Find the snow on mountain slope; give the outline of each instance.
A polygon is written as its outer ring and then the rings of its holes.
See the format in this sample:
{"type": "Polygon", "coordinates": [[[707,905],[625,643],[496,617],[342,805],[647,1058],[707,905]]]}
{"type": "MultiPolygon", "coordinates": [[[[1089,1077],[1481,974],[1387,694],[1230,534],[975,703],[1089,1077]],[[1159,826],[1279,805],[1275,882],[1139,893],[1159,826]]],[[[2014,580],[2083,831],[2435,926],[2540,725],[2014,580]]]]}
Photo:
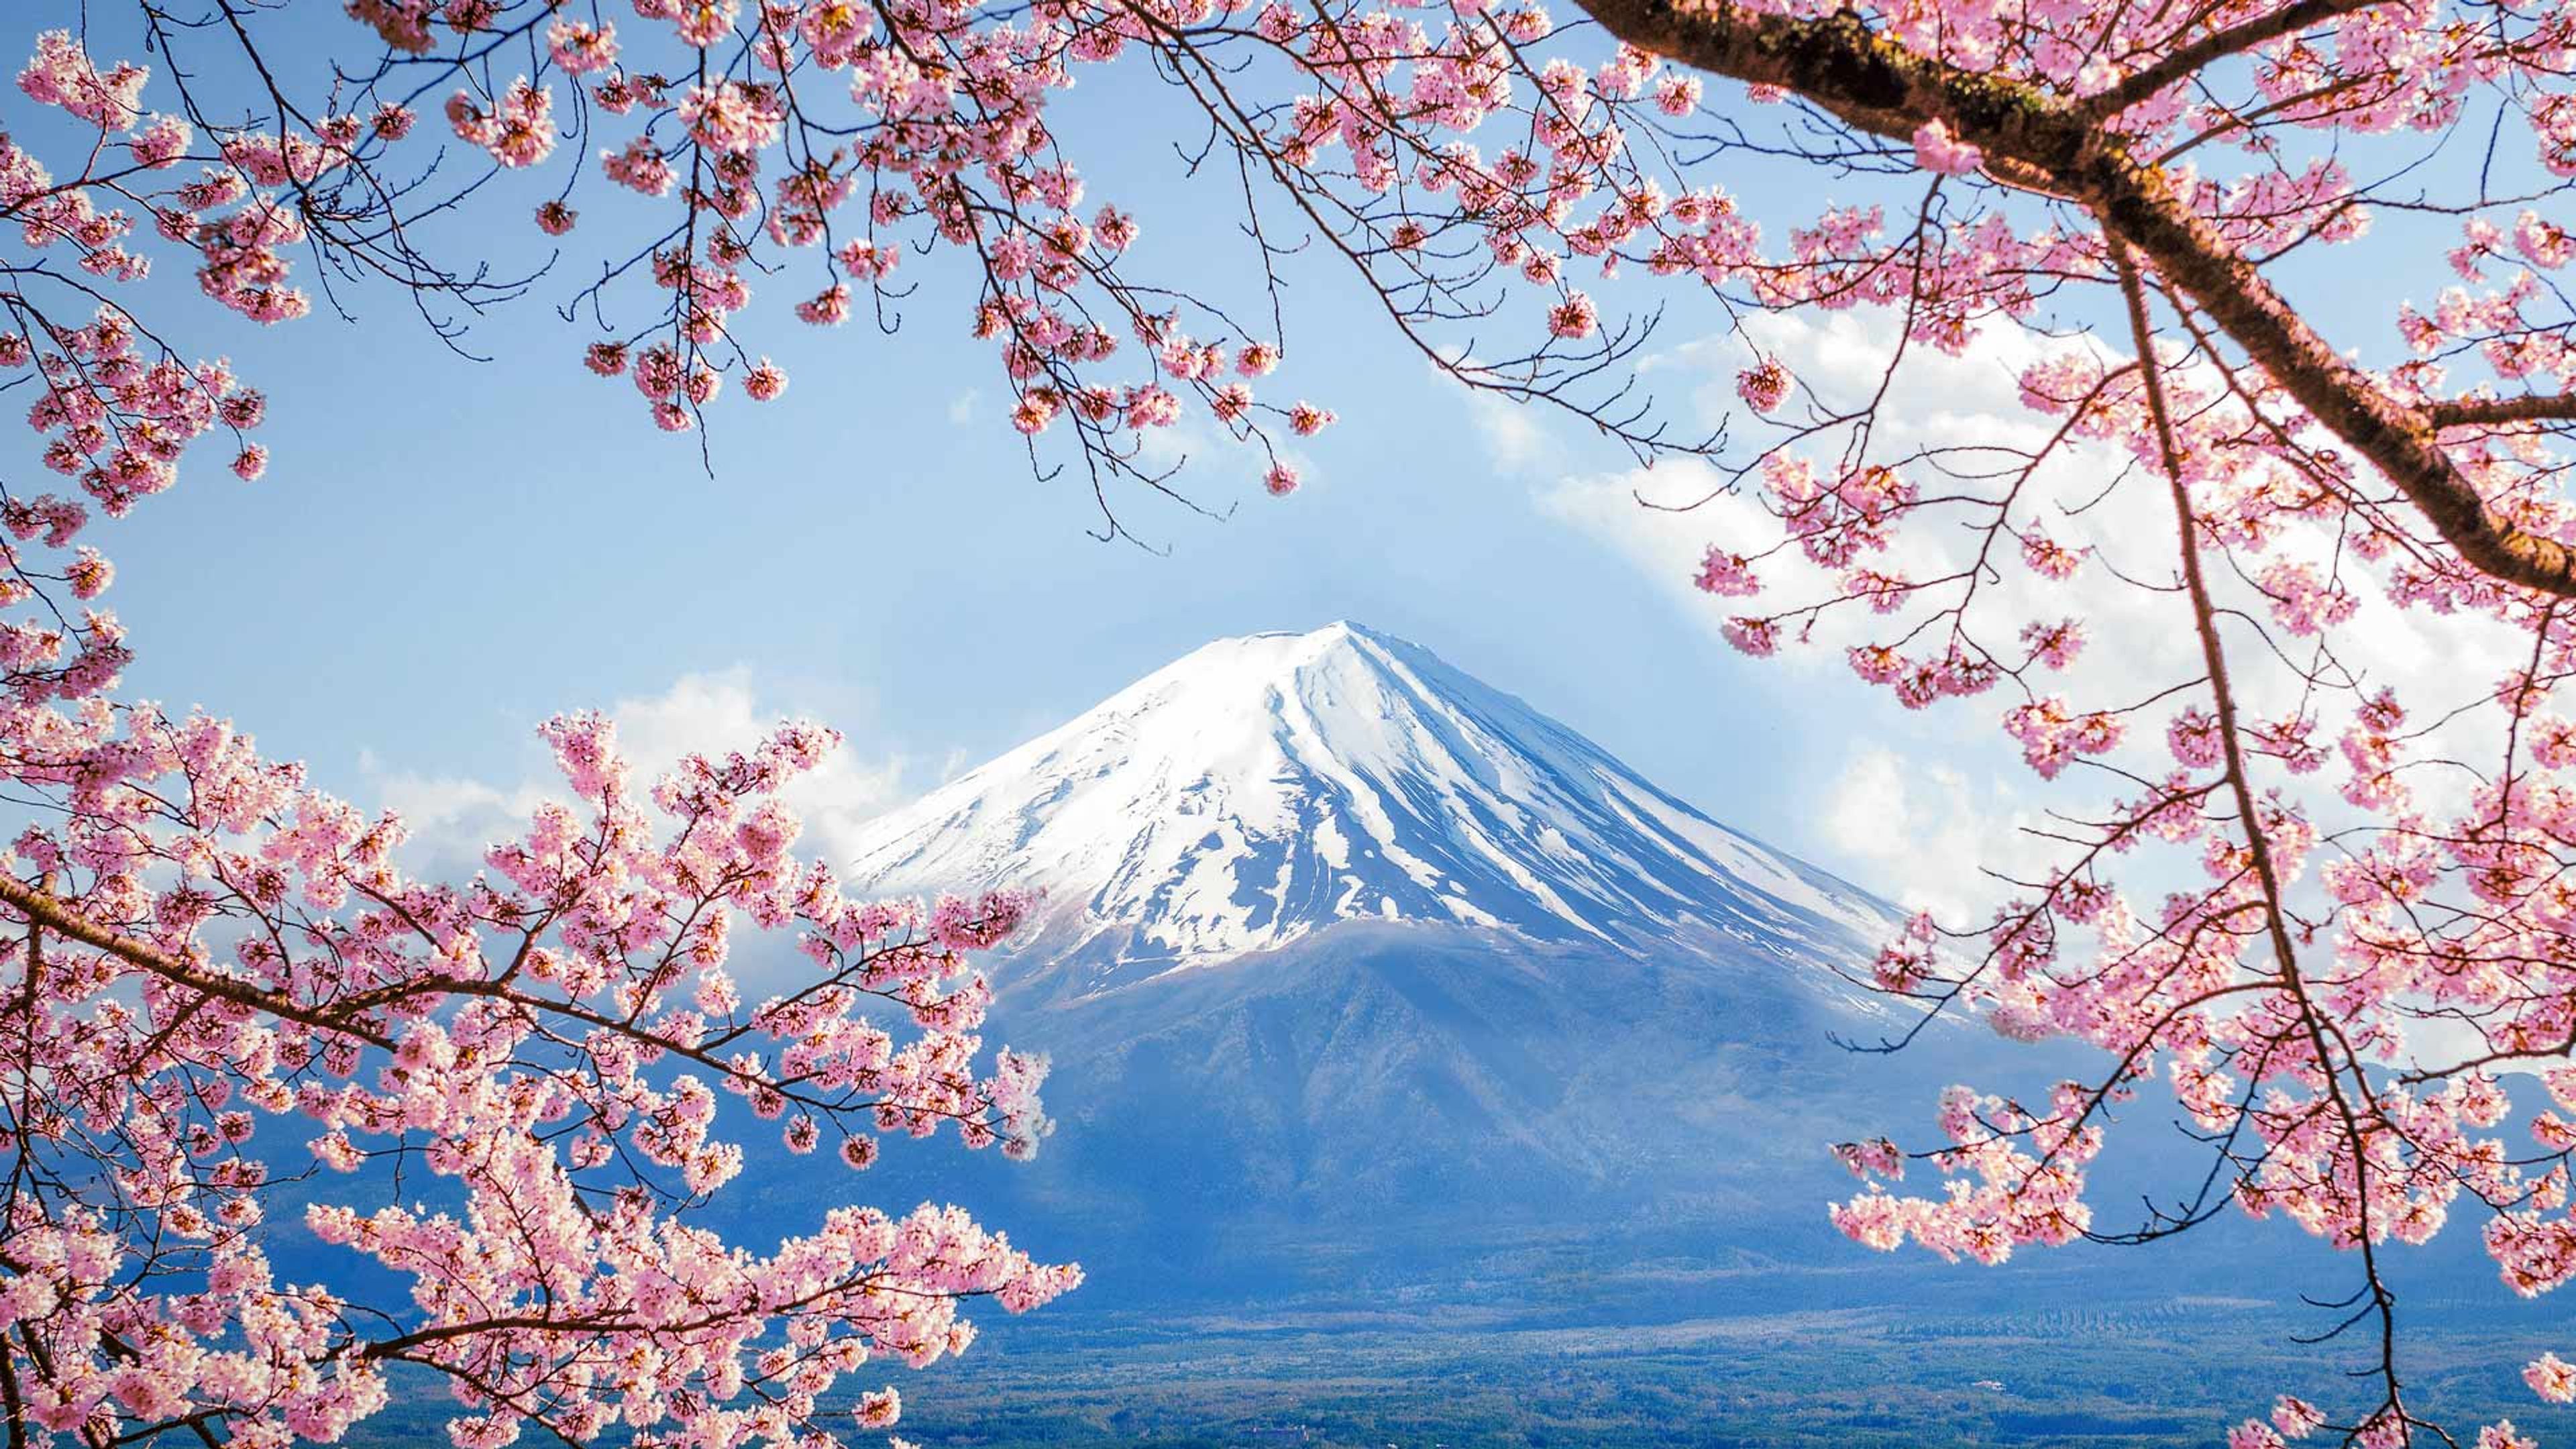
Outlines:
{"type": "Polygon", "coordinates": [[[1337,922],[1366,919],[1445,923],[1552,944],[1607,947],[1626,957],[1672,950],[1676,940],[1712,933],[1786,959],[1854,965],[1893,925],[1891,908],[1849,885],[1732,831],[1650,784],[1581,736],[1410,644],[1352,624],[1215,641],[1144,679],[1070,722],[867,826],[849,873],[857,889],[904,894],[1016,885],[1045,891],[1044,925],[1023,953],[1084,954],[1090,990],[1287,946],[1337,922]]]}

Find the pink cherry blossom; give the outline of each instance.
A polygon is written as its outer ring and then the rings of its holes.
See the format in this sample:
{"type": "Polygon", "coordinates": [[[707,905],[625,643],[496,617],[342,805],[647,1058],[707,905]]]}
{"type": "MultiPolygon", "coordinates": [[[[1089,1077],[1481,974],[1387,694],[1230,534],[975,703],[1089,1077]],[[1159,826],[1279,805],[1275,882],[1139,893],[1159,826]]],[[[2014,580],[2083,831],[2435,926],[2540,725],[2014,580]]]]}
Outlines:
{"type": "Polygon", "coordinates": [[[1763,358],[1756,366],[1737,373],[1737,393],[1748,406],[1758,413],[1773,412],[1787,396],[1791,380],[1789,373],[1775,358],[1763,358]]]}
{"type": "MultiPolygon", "coordinates": [[[[362,1351],[346,1305],[270,1287],[246,1161],[334,1173],[415,1144],[464,1216],[328,1216],[342,1247],[422,1286],[421,1324],[483,1293],[623,1313],[638,1273],[772,1309],[785,1282],[840,1284],[872,1263],[933,1278],[917,1316],[826,1295],[820,1341],[936,1356],[960,1294],[1026,1305],[1059,1281],[954,1219],[842,1216],[768,1260],[715,1250],[656,1201],[586,1219],[561,1189],[643,1159],[686,1194],[723,1193],[741,1168],[736,1118],[863,1168],[886,1133],[951,1123],[968,1144],[1034,1145],[1028,1059],[965,1067],[977,993],[921,961],[969,952],[1009,911],[851,907],[800,864],[766,776],[819,747],[807,734],[640,794],[591,720],[550,727],[579,806],[540,812],[473,886],[404,876],[396,823],[360,818],[209,721],[172,719],[114,694],[134,647],[106,606],[117,576],[83,531],[180,484],[197,453],[261,474],[266,403],[153,290],[192,286],[229,317],[285,325],[359,280],[448,325],[517,295],[475,239],[542,227],[584,368],[634,381],[639,424],[688,435],[784,388],[762,328],[803,321],[900,368],[923,331],[972,339],[1039,474],[1178,489],[1149,458],[1196,421],[1261,452],[1230,486],[1296,487],[1282,437],[1331,436],[1333,359],[1384,345],[1491,395],[1551,405],[1642,462],[1688,460],[1683,527],[1721,636],[1753,657],[1816,649],[1903,709],[1987,733],[2034,772],[2041,858],[1952,920],[1909,922],[1868,973],[1896,1001],[2020,1041],[2063,1037],[2116,1065],[2080,1081],[1949,1093],[1924,1149],[1895,1132],[1843,1144],[1866,1182],[1832,1217],[1862,1245],[1995,1262],[2104,1231],[2161,1239],[2223,1210],[2270,1220],[2343,1252],[2371,1333],[2400,1335],[2395,1249],[2473,1231],[2508,1293],[2548,1295],[2576,1276],[2576,1085],[2523,1112],[2497,1079],[2554,1065],[2576,1033],[2567,680],[2576,670],[2576,530],[2564,454],[2576,424],[2576,312],[2553,279],[2575,253],[2563,196],[2513,177],[2576,178],[2576,116],[2558,15],[2520,7],[1628,6],[1487,4],[860,5],[846,0],[634,0],[616,16],[529,0],[349,0],[359,62],[320,75],[255,6],[233,27],[156,27],[154,72],[48,30],[16,79],[33,113],[0,142],[13,286],[0,344],[36,464],[0,507],[18,567],[0,596],[6,772],[44,811],[5,876],[61,978],[25,1069],[63,1075],[63,1120],[171,1204],[153,1226],[207,1245],[185,1279],[132,1224],[52,1205],[7,1230],[60,1265],[8,1312],[57,1316],[83,1346],[28,1407],[48,1427],[173,1411],[216,1393],[247,1443],[342,1434],[383,1404],[386,1360],[587,1384],[635,1351],[731,1386],[732,1348],[663,1320],[584,1318],[362,1351]],[[1099,148],[1162,155],[1145,106],[1071,110],[1214,56],[1227,80],[1172,92],[1236,222],[1243,260],[1190,257],[1194,233],[1102,189],[1099,148]],[[668,903],[731,871],[719,918],[826,941],[815,967],[852,993],[812,1022],[760,1022],[724,966],[735,926],[676,927],[668,903]],[[2171,1115],[2195,1131],[2183,1219],[2098,1223],[2088,1174],[2171,1115]],[[524,1201],[580,1268],[562,1285],[471,1224],[473,1202],[524,1201]],[[441,996],[516,931],[534,1019],[441,996]],[[105,1362],[92,1324],[149,1321],[220,1374],[105,1362]],[[2014,417],[1914,406],[1925,366],[1996,378],[2014,417]],[[803,1064],[910,1095],[861,1112],[795,1098],[803,1064]],[[579,1091],[492,1086],[539,1047],[598,1063],[579,1091]],[[1725,419],[1700,418],[1706,357],[1749,357],[1725,419]],[[1362,289],[1363,307],[1312,307],[1290,254],[1362,289]],[[881,1041],[846,1009],[897,991],[916,1037],[881,1041]],[[685,1054],[735,1026],[776,1047],[755,1066],[685,1054]],[[2494,164],[2423,166],[2423,146],[2474,126],[2494,164]],[[646,1038],[595,1042],[565,1023],[602,1001],[646,1038]],[[2321,287],[2312,259],[2358,247],[2360,287],[2321,287]],[[229,1002],[168,1041],[141,1030],[201,1001],[229,1002]]],[[[615,1407],[577,1395],[549,1428],[585,1439],[639,1414],[679,1439],[731,1443],[761,1427],[656,1386],[615,1407]]],[[[2393,1368],[2330,1412],[2364,1445],[2434,1435],[2393,1368]]],[[[458,1443],[505,1443],[522,1429],[488,1392],[451,1427],[458,1443]]],[[[2286,1396],[2239,1435],[2313,1435],[2328,1412],[2286,1396]]]]}
{"type": "Polygon", "coordinates": [[[2524,1368],[2523,1377],[2534,1393],[2544,1400],[2555,1403],[2576,1403],[2576,1367],[2561,1360],[2553,1353],[2545,1353],[2524,1368]]]}
{"type": "Polygon", "coordinates": [[[1976,171],[1984,162],[1983,153],[1977,146],[1959,141],[1944,120],[1935,119],[1916,129],[1911,140],[1917,161],[1923,168],[1944,175],[1960,175],[1976,171]]]}

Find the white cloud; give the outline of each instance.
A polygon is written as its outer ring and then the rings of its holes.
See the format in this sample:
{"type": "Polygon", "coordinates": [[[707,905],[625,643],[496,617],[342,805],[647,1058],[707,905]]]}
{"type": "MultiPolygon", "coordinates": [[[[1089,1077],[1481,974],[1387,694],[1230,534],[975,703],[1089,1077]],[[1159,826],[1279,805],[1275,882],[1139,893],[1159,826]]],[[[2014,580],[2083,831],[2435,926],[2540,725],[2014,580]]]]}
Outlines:
{"type": "MultiPolygon", "coordinates": [[[[1478,441],[1495,471],[1506,476],[1541,477],[1560,472],[1573,455],[1558,429],[1573,421],[1571,414],[1543,402],[1523,401],[1489,389],[1470,386],[1447,367],[1425,366],[1434,383],[1458,399],[1466,415],[1466,427],[1478,441]]],[[[1480,360],[1463,349],[1451,348],[1446,352],[1452,366],[1465,371],[1481,366],[1480,360]]]]}
{"type": "MultiPolygon", "coordinates": [[[[2200,673],[2198,643],[2179,594],[2115,584],[2110,575],[2155,585],[2176,578],[2175,521],[2164,487],[2123,452],[2097,443],[2062,450],[2024,486],[2014,522],[2040,522],[2059,543],[2092,549],[2093,559],[2073,589],[2039,580],[2010,557],[1978,589],[1989,630],[2078,614],[2092,638],[2083,662],[2063,677],[2067,694],[2111,704],[2138,681],[2178,682],[2200,673]]],[[[1558,478],[1535,489],[1540,508],[1635,562],[1711,632],[1738,608],[1700,593],[1689,583],[1708,544],[1768,544],[1779,530],[1747,490],[1729,493],[1718,470],[1695,459],[1610,474],[1558,478]]],[[[2057,423],[2022,406],[2017,377],[2046,350],[2073,344],[1999,332],[1957,357],[1914,346],[1880,401],[1866,460],[1903,464],[1928,448],[2038,449],[2057,423]]],[[[2345,569],[2362,609],[2341,639],[2365,642],[2373,678],[2438,709],[2456,703],[2463,687],[2482,688],[2523,662],[2529,639],[2478,617],[2397,608],[2360,573],[2345,569]]],[[[1815,321],[1797,315],[1750,318],[1746,330],[1836,410],[1852,408],[1883,386],[1892,334],[1886,321],[1840,312],[1815,321]]],[[[1731,408],[1742,445],[1771,423],[1745,415],[1731,393],[1733,371],[1753,355],[1747,340],[1722,337],[1683,345],[1654,359],[1657,369],[1701,369],[1711,378],[1699,395],[1712,420],[1731,408]]],[[[1871,564],[1917,578],[1936,578],[1964,566],[1955,514],[1919,522],[1871,564]]],[[[2239,635],[2230,655],[2249,699],[2298,693],[2287,668],[2239,635]]],[[[1829,580],[1792,553],[1764,563],[1765,605],[1798,601],[1832,589],[1829,580]]],[[[1801,651],[1839,665],[1840,645],[1877,638],[1886,621],[1846,608],[1845,619],[1816,630],[1824,651],[1801,651]]],[[[2221,567],[2211,581],[2223,604],[2263,618],[2267,602],[2221,567]]],[[[2333,539],[2291,530],[2266,555],[2326,561],[2333,539]]],[[[1940,478],[1917,462],[1906,469],[1929,492],[1940,478]]]]}
{"type": "Polygon", "coordinates": [[[947,408],[948,421],[953,425],[962,427],[971,425],[979,413],[982,400],[981,391],[970,389],[954,397],[947,408]]]}
{"type": "MultiPolygon", "coordinates": [[[[783,719],[822,716],[763,694],[745,667],[684,675],[660,694],[620,700],[607,710],[638,783],[651,781],[693,750],[715,756],[754,746],[783,719]]],[[[361,758],[375,802],[398,812],[412,828],[416,867],[450,873],[470,870],[486,845],[519,833],[537,804],[563,794],[551,766],[538,763],[533,758],[522,780],[505,785],[470,778],[384,771],[371,752],[361,758]]],[[[803,848],[837,860],[850,854],[859,827],[904,797],[911,764],[902,754],[874,754],[846,739],[819,767],[790,784],[783,797],[805,823],[803,848]]]]}
{"type": "Polygon", "coordinates": [[[1518,475],[1543,473],[1557,467],[1564,452],[1538,412],[1540,408],[1481,390],[1461,387],[1470,418],[1470,426],[1494,467],[1502,473],[1518,475]]]}
{"type": "MultiPolygon", "coordinates": [[[[1672,374],[1694,397],[1703,428],[1725,422],[1732,429],[1729,454],[1744,457],[1786,435],[1786,424],[1746,412],[1734,395],[1733,375],[1760,353],[1779,359],[1830,410],[1847,413],[1881,391],[1893,335],[1886,325],[1841,312],[1816,321],[1792,315],[1749,318],[1745,336],[1720,336],[1683,344],[1651,358],[1644,370],[1672,374]]],[[[1641,561],[1687,559],[1693,573],[1700,553],[1712,542],[1752,544],[1777,535],[1777,526],[1753,499],[1758,477],[1737,490],[1716,467],[1695,458],[1603,476],[1565,478],[1540,488],[1541,503],[1641,561]],[[1643,501],[1624,510],[1599,506],[1613,492],[1643,501]]],[[[1911,348],[1879,402],[1864,461],[1899,463],[1928,448],[1994,447],[2038,450],[2054,425],[2021,406],[2016,376],[2038,353],[2027,340],[1998,338],[1955,358],[1921,346],[1911,348]]],[[[2044,512],[2042,502],[2089,497],[2121,462],[2108,452],[2068,454],[2027,492],[2017,519],[2044,512]]],[[[1900,536],[1897,555],[1873,562],[1926,567],[1939,561],[1926,541],[1900,536]]],[[[1836,432],[1790,451],[1828,465],[1846,437],[1836,432]]],[[[1764,571],[1777,586],[1821,580],[1792,558],[1764,571]]],[[[1785,419],[1806,405],[1795,397],[1779,414],[1785,419]]],[[[1720,607],[1693,593],[1704,613],[1720,607]]]]}
{"type": "MultiPolygon", "coordinates": [[[[1976,872],[1981,864],[2030,878],[2051,852],[2016,831],[2045,802],[2082,813],[2126,789],[2087,769],[2051,785],[2020,772],[1996,719],[2011,701],[2000,695],[1911,715],[1883,694],[1863,708],[1810,721],[1849,762],[1828,794],[1815,843],[1916,903],[1982,911],[2011,892],[1976,872]]],[[[2160,587],[2177,577],[2176,524],[2164,485],[2123,452],[2091,443],[2063,454],[2024,487],[2014,521],[2038,520],[2058,542],[2095,551],[2074,587],[2046,583],[2009,556],[1979,588],[1980,640],[2001,653],[2021,623],[2080,616],[2091,641],[2075,668],[2031,681],[2086,708],[2128,705],[2202,675],[2198,639],[2180,593],[2160,587]]],[[[2077,345],[2020,334],[1997,334],[1958,358],[1915,347],[1890,383],[1886,320],[1840,315],[1752,318],[1747,332],[1838,412],[1856,407],[1885,385],[1866,459],[1900,465],[1930,492],[1939,476],[1912,459],[1924,449],[1975,446],[2036,450],[2056,424],[2020,404],[2017,376],[2043,350],[2077,345]]],[[[1691,585],[1704,549],[1719,542],[1749,552],[1778,538],[1778,526],[1747,492],[1727,492],[1717,468],[1688,459],[1648,469],[1552,479],[1533,488],[1537,506],[1657,580],[1668,600],[1713,637],[1728,616],[1831,595],[1831,582],[1793,553],[1763,563],[1769,591],[1758,602],[1711,598],[1691,585]]],[[[2479,617],[2397,608],[2359,571],[2345,569],[2360,610],[2335,641],[2373,686],[2394,686],[2422,724],[2473,697],[2525,662],[2530,640],[2479,617]]],[[[2306,691],[2291,665],[2230,624],[2230,663],[2242,707],[2258,720],[2324,707],[2318,738],[2331,748],[2352,698],[2306,691]]],[[[1705,376],[1697,395],[1710,418],[1733,411],[1739,449],[1774,424],[1746,415],[1732,395],[1733,374],[1754,355],[1746,338],[1725,336],[1682,346],[1654,360],[1659,371],[1705,376]]],[[[1816,682],[1844,671],[1842,645],[1889,640],[1889,620],[1849,607],[1815,630],[1815,648],[1786,648],[1775,662],[1816,682]]],[[[1871,565],[1919,579],[1943,577],[1966,564],[1955,514],[1918,523],[1871,565]]],[[[2174,768],[2160,734],[2172,704],[2142,712],[2113,762],[2152,777],[2174,768]]],[[[2298,788],[2331,829],[2347,812],[2331,791],[2343,768],[2335,762],[2298,788]]],[[[2268,604],[2221,564],[2211,578],[2221,604],[2262,620],[2268,604]]],[[[2459,771],[2415,777],[2425,804],[2452,805],[2474,782],[2459,771]]],[[[2501,739],[2459,740],[2456,727],[2415,754],[2492,759],[2501,739]]],[[[2324,561],[2332,539],[2289,531],[2272,553],[2324,561]]],[[[1809,450],[1830,464],[1842,439],[1809,450]]],[[[2127,871],[2152,878],[2156,869],[2130,856],[2127,871]]],[[[2294,653],[2305,642],[2273,632],[2294,653]]]]}
{"type": "Polygon", "coordinates": [[[1532,496],[1540,510],[1621,555],[1663,587],[1670,600],[1714,639],[1731,610],[1692,584],[1707,547],[1722,539],[1753,539],[1778,526],[1748,494],[1727,491],[1718,470],[1698,459],[1680,459],[1603,474],[1567,475],[1537,486],[1532,496]]]}
{"type": "Polygon", "coordinates": [[[370,783],[377,806],[398,813],[411,830],[414,870],[450,872],[460,865],[469,866],[483,846],[518,832],[536,806],[551,797],[550,792],[530,781],[505,790],[469,778],[370,772],[370,783]]]}
{"type": "MultiPolygon", "coordinates": [[[[641,779],[655,778],[693,751],[716,755],[754,745],[785,718],[814,717],[814,712],[759,697],[748,670],[738,667],[717,673],[685,675],[659,696],[619,701],[609,712],[617,727],[619,740],[641,779]]],[[[835,855],[844,851],[861,825],[900,800],[907,762],[900,756],[870,758],[846,739],[816,768],[791,783],[782,797],[803,818],[809,841],[835,855]]]]}
{"type": "Polygon", "coordinates": [[[1890,883],[1899,903],[1954,923],[1981,914],[2008,889],[1986,872],[2030,873],[2044,856],[2041,842],[2023,832],[2040,818],[2007,784],[1976,785],[1963,771],[1880,747],[1860,750],[1827,789],[1818,825],[1823,839],[1873,881],[1890,883]]]}

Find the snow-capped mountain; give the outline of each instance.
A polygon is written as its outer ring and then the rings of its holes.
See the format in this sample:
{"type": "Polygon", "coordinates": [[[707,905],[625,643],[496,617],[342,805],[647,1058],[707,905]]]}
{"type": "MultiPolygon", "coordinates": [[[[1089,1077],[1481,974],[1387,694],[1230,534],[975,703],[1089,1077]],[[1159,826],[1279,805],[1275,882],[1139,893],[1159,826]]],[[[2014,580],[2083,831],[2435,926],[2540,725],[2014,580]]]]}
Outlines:
{"type": "MultiPolygon", "coordinates": [[[[853,890],[885,896],[1031,886],[1047,892],[1038,923],[983,960],[1001,989],[988,1037],[1053,1058],[1045,1098],[1061,1128],[1026,1166],[891,1152],[878,1166],[880,1197],[969,1200],[1040,1248],[1096,1270],[1087,1302],[1156,1304],[1202,1291],[1267,1303],[1295,1294],[1355,1313],[1385,1284],[1435,1300],[1549,1313],[1567,1292],[1659,1296],[1689,1313],[1750,1293],[1767,1303],[1833,1301],[1855,1250],[1828,1226],[1821,1205],[1854,1189],[1824,1144],[1884,1132],[1921,1139],[1943,1085],[2031,1091],[2075,1070],[2069,1049],[2004,1048],[1982,1030],[1928,1030],[1900,1054],[1844,1052],[1914,1024],[1903,1010],[1854,986],[1900,915],[1867,892],[1715,822],[1569,729],[1410,644],[1352,624],[1217,641],[1144,678],[1086,713],[865,828],[849,874],[853,890]]],[[[800,1167],[782,1165],[768,1190],[810,1193],[800,1167]]]]}
{"type": "Polygon", "coordinates": [[[1408,642],[1341,622],[1305,634],[1275,633],[1216,641],[1145,678],[1069,723],[959,778],[864,831],[850,872],[857,887],[891,895],[1000,885],[1044,890],[1046,924],[1023,953],[1084,962],[1079,991],[1278,949],[1338,923],[1365,920],[1462,925],[1545,945],[1593,945],[1629,955],[1669,950],[1678,936],[1716,933],[1805,965],[1885,935],[1889,909],[1852,886],[1735,833],[1646,781],[1583,737],[1408,642]]]}
{"type": "MultiPolygon", "coordinates": [[[[1836,1051],[1831,1036],[1875,1037],[1897,1024],[1884,1002],[1851,986],[1898,917],[1866,892],[1716,823],[1565,727],[1410,644],[1354,625],[1216,641],[1136,683],[1090,711],[867,827],[849,872],[852,889],[881,896],[1034,886],[1047,896],[1037,924],[984,961],[1002,990],[989,1035],[1054,1059],[1046,1097],[1061,1127],[1034,1164],[973,1185],[1121,1281],[1146,1284],[1180,1258],[1286,1273],[1456,1270],[1471,1243],[1508,1257],[1535,1236],[1691,1230],[1732,1250],[1767,1233],[1828,1234],[1814,1205],[1845,1179],[1818,1144],[1889,1124],[1858,1096],[1889,1088],[1883,1059],[1836,1051]]],[[[1929,1103],[1933,1088],[1911,1081],[1899,1096],[1929,1103]]]]}

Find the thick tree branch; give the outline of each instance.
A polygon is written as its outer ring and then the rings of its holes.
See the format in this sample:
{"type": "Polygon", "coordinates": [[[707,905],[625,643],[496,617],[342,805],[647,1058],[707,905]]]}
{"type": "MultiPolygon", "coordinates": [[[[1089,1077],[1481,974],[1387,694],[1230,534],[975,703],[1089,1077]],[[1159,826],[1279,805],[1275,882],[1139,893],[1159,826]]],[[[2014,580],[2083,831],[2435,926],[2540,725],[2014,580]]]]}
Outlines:
{"type": "Polygon", "coordinates": [[[2429,405],[2423,410],[2435,427],[2493,426],[2523,422],[2557,422],[2576,421],[2576,394],[2533,394],[2508,398],[2452,400],[2429,405]]]}
{"type": "MultiPolygon", "coordinates": [[[[1688,65],[1749,83],[1782,86],[1865,133],[1904,141],[1935,119],[1983,151],[1997,180],[2080,203],[2199,305],[2244,352],[2311,415],[2406,493],[2467,563],[2503,581],[2559,596],[2576,596],[2576,550],[2526,531],[2493,512],[2437,442],[2437,423],[2426,412],[2396,398],[2320,336],[2212,224],[2191,210],[2162,169],[2135,160],[2087,106],[2013,81],[1951,67],[1875,32],[1852,10],[1813,20],[1744,12],[1727,3],[1678,8],[1668,0],[1580,0],[1582,7],[1621,40],[1688,65]]],[[[2321,19],[2341,0],[2320,0],[2321,19]]]]}

